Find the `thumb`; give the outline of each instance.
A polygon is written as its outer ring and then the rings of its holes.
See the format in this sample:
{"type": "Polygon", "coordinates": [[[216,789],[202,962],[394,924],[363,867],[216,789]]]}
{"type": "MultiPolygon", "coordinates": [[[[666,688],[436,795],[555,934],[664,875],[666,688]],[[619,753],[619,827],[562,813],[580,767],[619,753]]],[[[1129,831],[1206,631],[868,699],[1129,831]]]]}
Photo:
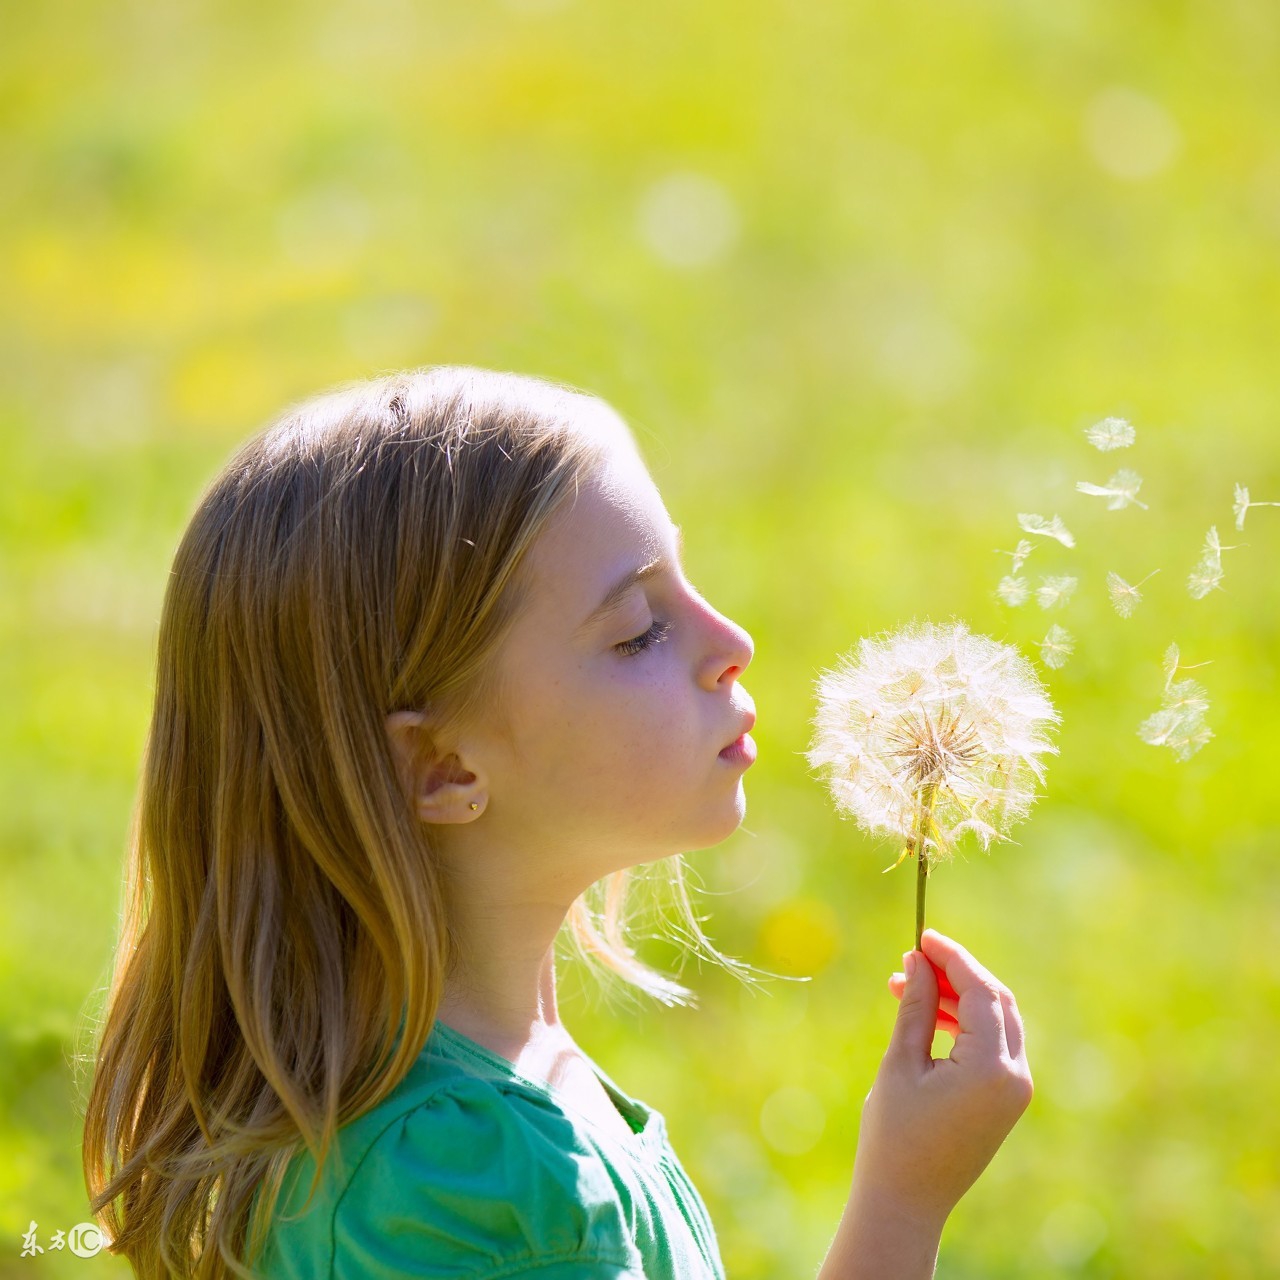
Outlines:
{"type": "Polygon", "coordinates": [[[929,1058],[938,1017],[939,1001],[938,981],[932,967],[919,950],[905,953],[903,960],[906,982],[889,1045],[889,1054],[904,1062],[916,1063],[929,1058]]]}

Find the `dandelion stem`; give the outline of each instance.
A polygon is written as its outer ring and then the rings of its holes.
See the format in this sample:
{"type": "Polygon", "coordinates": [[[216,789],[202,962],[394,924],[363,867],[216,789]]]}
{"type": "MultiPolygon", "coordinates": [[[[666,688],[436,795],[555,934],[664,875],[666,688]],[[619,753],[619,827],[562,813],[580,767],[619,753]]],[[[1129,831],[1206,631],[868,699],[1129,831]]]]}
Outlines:
{"type": "Polygon", "coordinates": [[[921,950],[924,924],[926,889],[929,866],[927,850],[927,839],[937,786],[936,782],[926,782],[918,793],[918,801],[916,815],[916,828],[912,838],[912,844],[917,860],[915,949],[921,950]]]}

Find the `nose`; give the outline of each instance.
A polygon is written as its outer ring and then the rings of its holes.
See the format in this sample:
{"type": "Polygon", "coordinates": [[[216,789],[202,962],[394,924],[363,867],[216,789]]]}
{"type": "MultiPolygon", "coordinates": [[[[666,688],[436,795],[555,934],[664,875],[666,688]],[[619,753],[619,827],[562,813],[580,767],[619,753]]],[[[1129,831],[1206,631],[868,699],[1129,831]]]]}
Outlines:
{"type": "Polygon", "coordinates": [[[737,623],[717,612],[716,617],[718,625],[716,629],[715,648],[714,677],[717,684],[728,678],[736,680],[750,663],[754,655],[754,641],[749,632],[737,623]]]}

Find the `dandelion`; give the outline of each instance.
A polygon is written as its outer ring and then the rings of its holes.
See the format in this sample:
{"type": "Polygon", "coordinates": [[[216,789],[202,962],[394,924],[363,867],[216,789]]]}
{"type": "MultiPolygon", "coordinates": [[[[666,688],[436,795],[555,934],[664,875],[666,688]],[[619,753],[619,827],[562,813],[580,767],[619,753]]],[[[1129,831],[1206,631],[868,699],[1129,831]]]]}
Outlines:
{"type": "Polygon", "coordinates": [[[1237,483],[1234,487],[1234,503],[1232,509],[1236,519],[1236,530],[1243,530],[1246,512],[1250,507],[1267,506],[1280,506],[1280,502],[1254,502],[1250,500],[1248,488],[1237,483]]]}
{"type": "MultiPolygon", "coordinates": [[[[1170,644],[1161,663],[1165,678],[1161,709],[1145,719],[1138,727],[1138,736],[1147,744],[1168,747],[1179,761],[1186,761],[1215,735],[1203,721],[1210,704],[1206,691],[1196,680],[1174,680],[1181,665],[1178,645],[1170,644]]],[[[1206,662],[1182,667],[1187,670],[1210,664],[1206,662]]]]}
{"type": "Polygon", "coordinates": [[[1056,669],[1062,668],[1074,651],[1074,638],[1066,629],[1055,623],[1049,629],[1045,637],[1041,642],[1041,656],[1046,666],[1056,669]]]}
{"type": "Polygon", "coordinates": [[[1135,584],[1129,584],[1119,575],[1113,572],[1107,573],[1107,588],[1109,596],[1119,616],[1126,618],[1131,617],[1142,596],[1139,587],[1160,570],[1157,569],[1135,584]]]}
{"type": "Polygon", "coordinates": [[[1108,417],[1085,429],[1084,433],[1091,444],[1101,451],[1109,451],[1130,446],[1134,441],[1136,433],[1134,427],[1123,418],[1115,417],[1108,417]]]}
{"type": "Polygon", "coordinates": [[[845,655],[818,679],[814,737],[807,758],[812,767],[824,769],[838,811],[853,816],[865,831],[890,834],[907,843],[895,865],[912,856],[917,858],[916,944],[923,930],[925,886],[931,862],[951,856],[962,833],[971,830],[986,848],[1028,813],[1045,772],[1040,754],[1058,751],[1041,732],[1060,719],[1029,661],[1015,648],[972,633],[959,621],[943,626],[916,622],[896,633],[860,641],[855,655],[845,655]]]}
{"type": "Polygon", "coordinates": [[[1006,604],[1015,607],[1021,605],[1027,600],[1029,593],[1029,588],[1025,578],[1012,575],[1006,575],[1000,581],[996,588],[995,595],[1006,604]]]}
{"type": "Polygon", "coordinates": [[[1071,576],[1046,576],[1041,577],[1041,585],[1036,588],[1036,599],[1041,608],[1046,609],[1066,603],[1078,584],[1078,578],[1071,576]]]}
{"type": "Polygon", "coordinates": [[[1132,504],[1148,510],[1147,505],[1139,500],[1136,495],[1142,483],[1142,478],[1134,471],[1127,469],[1121,469],[1114,474],[1104,487],[1083,481],[1077,482],[1076,489],[1085,494],[1108,497],[1107,508],[1113,510],[1122,509],[1132,504]]]}
{"type": "Polygon", "coordinates": [[[1055,514],[1050,521],[1035,513],[1019,513],[1017,517],[1019,525],[1026,532],[1055,538],[1068,548],[1075,546],[1074,536],[1065,528],[1059,516],[1055,514]]]}

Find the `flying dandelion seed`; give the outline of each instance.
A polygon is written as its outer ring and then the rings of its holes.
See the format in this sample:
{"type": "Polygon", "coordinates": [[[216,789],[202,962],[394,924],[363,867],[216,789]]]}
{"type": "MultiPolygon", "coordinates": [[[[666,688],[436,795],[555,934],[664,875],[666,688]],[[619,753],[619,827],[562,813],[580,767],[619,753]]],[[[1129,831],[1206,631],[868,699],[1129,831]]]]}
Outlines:
{"type": "Polygon", "coordinates": [[[996,588],[995,595],[1004,603],[1014,607],[1022,605],[1028,599],[1029,588],[1025,578],[1012,575],[1007,575],[1000,580],[996,588]]]}
{"type": "MultiPolygon", "coordinates": [[[[1139,737],[1148,744],[1168,747],[1178,761],[1185,761],[1203,747],[1214,735],[1203,720],[1210,704],[1206,691],[1197,681],[1188,679],[1175,681],[1175,676],[1181,664],[1178,645],[1170,644],[1161,662],[1165,680],[1160,709],[1142,722],[1137,731],[1139,737]]],[[[1183,667],[1187,670],[1210,664],[1204,662],[1183,667]]]]}
{"type": "Polygon", "coordinates": [[[1013,551],[1002,551],[998,553],[1011,556],[1012,563],[1010,572],[1011,576],[1016,576],[1033,549],[1032,542],[1021,538],[1013,551]]]}
{"type": "Polygon", "coordinates": [[[1193,599],[1203,599],[1212,589],[1219,589],[1224,574],[1220,560],[1212,557],[1203,556],[1188,576],[1188,590],[1193,599]]]}
{"type": "Polygon", "coordinates": [[[1280,506],[1280,502],[1254,502],[1250,500],[1248,488],[1237,483],[1234,487],[1234,501],[1232,509],[1236,519],[1236,530],[1243,530],[1246,512],[1250,507],[1269,506],[1280,506]]]}
{"type": "Polygon", "coordinates": [[[1235,544],[1227,546],[1221,545],[1216,526],[1211,526],[1206,535],[1204,553],[1219,556],[1225,551],[1237,549],[1248,544],[1235,544]]]}
{"type": "Polygon", "coordinates": [[[1055,514],[1050,521],[1035,513],[1019,513],[1017,517],[1019,525],[1025,532],[1042,535],[1054,538],[1069,548],[1075,545],[1074,536],[1065,528],[1059,516],[1055,514]]]}
{"type": "Polygon", "coordinates": [[[1210,709],[1206,690],[1195,680],[1187,679],[1174,682],[1168,686],[1164,696],[1165,709],[1174,711],[1183,716],[1202,716],[1210,709]]]}
{"type": "Polygon", "coordinates": [[[1084,430],[1087,440],[1101,451],[1109,451],[1130,446],[1134,441],[1136,433],[1134,427],[1123,418],[1115,417],[1108,417],[1084,430]]]}
{"type": "Polygon", "coordinates": [[[1165,676],[1165,693],[1169,690],[1176,674],[1179,669],[1186,670],[1196,669],[1202,666],[1212,664],[1212,659],[1201,663],[1187,665],[1181,663],[1179,646],[1175,643],[1171,643],[1166,650],[1162,658],[1162,670],[1165,676]]]}
{"type": "Polygon", "coordinates": [[[1172,710],[1161,710],[1144,720],[1137,731],[1142,740],[1150,745],[1168,747],[1178,761],[1186,761],[1214,737],[1212,730],[1198,718],[1185,717],[1172,710]]]}
{"type": "Polygon", "coordinates": [[[1139,587],[1160,570],[1157,569],[1136,584],[1129,584],[1119,575],[1113,572],[1107,573],[1107,590],[1116,612],[1123,618],[1131,617],[1142,596],[1139,587]]]}
{"type": "Polygon", "coordinates": [[[1065,604],[1072,594],[1078,584],[1078,578],[1071,576],[1046,576],[1041,577],[1041,585],[1036,588],[1036,599],[1041,608],[1047,609],[1065,604]]]}
{"type": "Polygon", "coordinates": [[[1142,483],[1142,478],[1134,471],[1127,469],[1121,469],[1114,474],[1104,487],[1083,481],[1077,482],[1076,487],[1078,491],[1089,495],[1106,496],[1108,509],[1117,510],[1133,504],[1145,510],[1150,508],[1136,497],[1137,493],[1142,483]]]}
{"type": "Polygon", "coordinates": [[[1042,659],[1046,666],[1056,669],[1062,668],[1074,651],[1074,638],[1066,629],[1057,624],[1052,624],[1040,645],[1042,659]]]}
{"type": "Polygon", "coordinates": [[[1224,574],[1221,559],[1222,552],[1237,549],[1245,543],[1226,546],[1222,545],[1215,526],[1211,526],[1207,534],[1199,561],[1188,577],[1188,592],[1195,599],[1204,598],[1212,589],[1219,588],[1224,574]]]}
{"type": "Polygon", "coordinates": [[[916,942],[923,931],[925,885],[931,862],[951,856],[962,833],[971,830],[986,848],[1028,813],[1045,774],[1041,754],[1058,752],[1041,732],[1060,720],[1030,662],[1015,648],[972,633],[959,621],[943,626],[916,622],[896,633],[862,641],[819,678],[813,740],[807,757],[811,766],[824,770],[837,809],[872,834],[886,832],[907,843],[894,867],[909,857],[917,857],[916,942]]]}

